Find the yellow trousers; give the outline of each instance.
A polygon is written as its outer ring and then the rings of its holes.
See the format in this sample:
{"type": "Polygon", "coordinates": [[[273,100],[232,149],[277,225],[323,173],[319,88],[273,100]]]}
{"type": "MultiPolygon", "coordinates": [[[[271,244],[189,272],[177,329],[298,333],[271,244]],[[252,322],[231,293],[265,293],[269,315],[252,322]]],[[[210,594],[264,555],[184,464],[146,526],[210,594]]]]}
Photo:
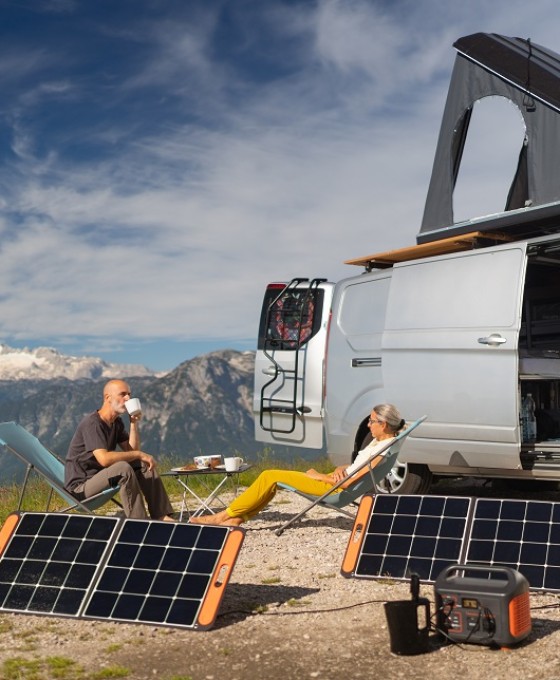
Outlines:
{"type": "Polygon", "coordinates": [[[276,494],[278,482],[282,482],[291,486],[304,493],[320,496],[334,486],[330,483],[313,479],[302,472],[283,470],[268,470],[261,473],[254,483],[234,500],[225,511],[231,517],[241,517],[245,521],[259,513],[272,499],[276,494]]]}

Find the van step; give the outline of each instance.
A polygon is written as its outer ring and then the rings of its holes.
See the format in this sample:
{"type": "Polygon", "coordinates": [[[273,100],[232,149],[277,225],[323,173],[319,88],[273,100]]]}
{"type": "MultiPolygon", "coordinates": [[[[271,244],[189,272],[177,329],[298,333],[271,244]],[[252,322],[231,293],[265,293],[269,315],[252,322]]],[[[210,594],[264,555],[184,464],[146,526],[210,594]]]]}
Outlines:
{"type": "Polygon", "coordinates": [[[285,406],[272,406],[268,407],[262,407],[261,410],[262,413],[270,413],[291,414],[295,414],[298,412],[296,408],[285,406]]]}
{"type": "Polygon", "coordinates": [[[551,467],[553,469],[560,465],[560,451],[533,450],[529,451],[522,451],[520,457],[522,468],[526,470],[545,469],[551,467]]]}
{"type": "Polygon", "coordinates": [[[274,406],[264,407],[262,409],[262,413],[268,413],[293,414],[301,415],[303,413],[310,413],[312,408],[306,407],[293,407],[278,405],[274,406]]]}

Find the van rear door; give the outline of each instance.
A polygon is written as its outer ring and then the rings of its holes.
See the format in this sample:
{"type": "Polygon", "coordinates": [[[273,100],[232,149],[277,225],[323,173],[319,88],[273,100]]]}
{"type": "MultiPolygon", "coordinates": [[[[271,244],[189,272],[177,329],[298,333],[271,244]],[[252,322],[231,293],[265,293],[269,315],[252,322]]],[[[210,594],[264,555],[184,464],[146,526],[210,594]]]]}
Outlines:
{"type": "Polygon", "coordinates": [[[458,254],[399,264],[394,267],[387,308],[386,326],[383,338],[383,377],[387,400],[396,404],[408,418],[427,413],[428,417],[419,434],[403,451],[402,461],[451,466],[512,469],[520,467],[518,372],[518,345],[526,264],[526,242],[520,242],[458,254]]]}
{"type": "Polygon", "coordinates": [[[333,285],[324,279],[294,279],[289,284],[273,283],[268,286],[263,300],[255,365],[253,406],[255,425],[255,439],[262,442],[319,449],[323,446],[323,375],[327,334],[333,285]]]}

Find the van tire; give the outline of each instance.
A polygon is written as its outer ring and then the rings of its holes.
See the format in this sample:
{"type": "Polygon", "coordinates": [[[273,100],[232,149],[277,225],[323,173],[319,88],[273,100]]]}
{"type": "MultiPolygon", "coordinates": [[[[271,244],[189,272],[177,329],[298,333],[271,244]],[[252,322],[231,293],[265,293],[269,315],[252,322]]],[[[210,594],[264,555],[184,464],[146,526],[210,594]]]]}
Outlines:
{"type": "Polygon", "coordinates": [[[397,463],[388,475],[384,479],[380,485],[376,485],[378,493],[387,493],[401,495],[407,495],[424,494],[428,492],[431,486],[433,479],[432,473],[426,465],[397,463]]]}

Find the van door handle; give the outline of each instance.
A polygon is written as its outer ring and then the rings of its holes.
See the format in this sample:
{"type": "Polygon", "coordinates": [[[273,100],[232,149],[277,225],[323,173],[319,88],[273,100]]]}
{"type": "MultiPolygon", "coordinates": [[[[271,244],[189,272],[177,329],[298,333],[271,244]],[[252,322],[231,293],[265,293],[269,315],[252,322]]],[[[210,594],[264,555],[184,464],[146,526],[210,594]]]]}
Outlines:
{"type": "Polygon", "coordinates": [[[276,372],[275,367],[271,366],[270,367],[262,369],[262,372],[264,375],[273,376],[277,373],[276,372]]]}
{"type": "Polygon", "coordinates": [[[381,366],[381,357],[371,357],[369,358],[356,358],[352,359],[351,364],[352,367],[377,367],[381,366]]]}
{"type": "Polygon", "coordinates": [[[486,337],[478,338],[478,343],[493,346],[497,346],[506,343],[507,340],[498,333],[493,333],[486,337]]]}

